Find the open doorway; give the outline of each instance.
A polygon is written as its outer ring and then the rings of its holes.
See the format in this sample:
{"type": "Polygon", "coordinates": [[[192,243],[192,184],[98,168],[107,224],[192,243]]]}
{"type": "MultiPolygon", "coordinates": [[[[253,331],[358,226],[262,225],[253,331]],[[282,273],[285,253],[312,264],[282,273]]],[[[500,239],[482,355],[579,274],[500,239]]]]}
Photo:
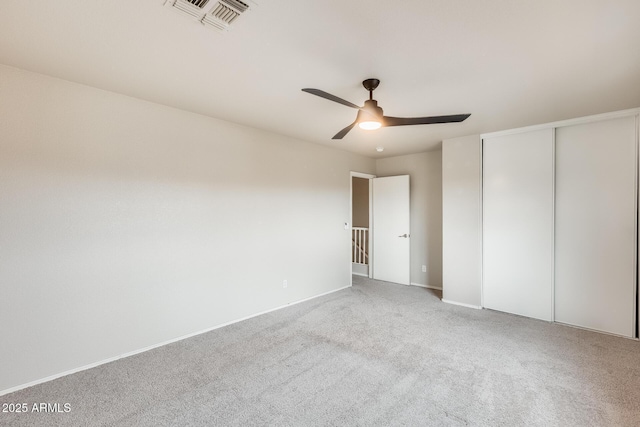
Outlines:
{"type": "Polygon", "coordinates": [[[351,270],[352,274],[372,278],[372,241],[371,236],[372,200],[371,193],[372,191],[371,180],[375,175],[351,172],[351,270]]]}
{"type": "Polygon", "coordinates": [[[410,175],[399,175],[378,178],[374,175],[351,172],[351,189],[350,212],[351,216],[350,237],[350,270],[352,274],[410,286],[410,175]]]}

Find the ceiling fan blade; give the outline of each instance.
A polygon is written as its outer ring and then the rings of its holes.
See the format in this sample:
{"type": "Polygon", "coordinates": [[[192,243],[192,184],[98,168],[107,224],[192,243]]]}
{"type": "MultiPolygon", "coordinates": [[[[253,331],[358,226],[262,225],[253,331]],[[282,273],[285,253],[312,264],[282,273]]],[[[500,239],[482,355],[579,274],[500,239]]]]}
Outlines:
{"type": "Polygon", "coordinates": [[[460,114],[456,115],[437,116],[427,117],[405,118],[392,117],[384,116],[384,126],[397,126],[410,125],[431,124],[446,123],[461,122],[468,118],[472,114],[460,114]]]}
{"type": "Polygon", "coordinates": [[[343,129],[334,136],[333,135],[332,139],[341,139],[356,125],[357,121],[357,120],[351,124],[343,129]]]}
{"type": "Polygon", "coordinates": [[[303,88],[302,91],[321,97],[325,99],[330,100],[355,109],[360,109],[361,107],[343,99],[328,93],[318,89],[308,88],[303,88]]]}

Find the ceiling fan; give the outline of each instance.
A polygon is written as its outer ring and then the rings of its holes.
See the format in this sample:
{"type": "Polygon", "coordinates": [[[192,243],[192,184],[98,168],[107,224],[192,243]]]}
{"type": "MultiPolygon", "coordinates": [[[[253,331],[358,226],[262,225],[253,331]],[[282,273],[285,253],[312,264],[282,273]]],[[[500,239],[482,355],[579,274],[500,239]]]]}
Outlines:
{"type": "Polygon", "coordinates": [[[382,108],[378,106],[377,101],[373,99],[373,91],[380,85],[380,80],[376,79],[367,79],[362,82],[364,87],[369,93],[369,99],[365,101],[364,106],[361,107],[343,99],[318,89],[308,88],[301,89],[303,91],[341,104],[359,110],[354,122],[337,133],[332,139],[342,139],[357,123],[361,129],[371,130],[377,129],[383,126],[397,126],[461,122],[468,118],[471,114],[464,114],[440,116],[405,118],[384,116],[382,108]]]}

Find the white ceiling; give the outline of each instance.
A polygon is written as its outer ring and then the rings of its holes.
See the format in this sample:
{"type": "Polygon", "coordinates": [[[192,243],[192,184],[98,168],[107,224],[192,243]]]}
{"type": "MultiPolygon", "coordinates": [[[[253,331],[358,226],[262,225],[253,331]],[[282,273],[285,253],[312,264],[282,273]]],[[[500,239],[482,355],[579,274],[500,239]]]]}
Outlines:
{"type": "Polygon", "coordinates": [[[98,1],[76,0],[3,0],[0,9],[0,63],[29,70],[305,140],[380,158],[437,149],[444,138],[501,130],[640,106],[640,0],[402,0],[260,0],[225,33],[214,32],[164,6],[164,0],[118,0],[98,1]],[[355,129],[340,142],[330,138],[355,119],[355,110],[300,92],[305,86],[321,89],[360,105],[368,97],[360,82],[372,76],[383,81],[374,95],[389,116],[416,116],[473,113],[465,123],[387,128],[371,132],[355,129]],[[374,151],[378,145],[386,148],[381,154],[374,151]]]}

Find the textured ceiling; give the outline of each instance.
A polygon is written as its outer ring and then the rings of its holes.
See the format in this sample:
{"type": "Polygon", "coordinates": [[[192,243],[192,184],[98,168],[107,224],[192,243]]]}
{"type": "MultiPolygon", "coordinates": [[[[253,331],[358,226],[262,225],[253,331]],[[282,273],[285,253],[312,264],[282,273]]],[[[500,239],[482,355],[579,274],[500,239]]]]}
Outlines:
{"type": "Polygon", "coordinates": [[[640,1],[636,0],[425,0],[403,1],[373,0],[261,0],[226,33],[214,32],[164,6],[164,0],[120,0],[98,1],[74,0],[2,0],[0,19],[0,63],[37,72],[305,140],[381,158],[435,149],[444,138],[488,132],[640,106],[640,1]],[[371,132],[355,129],[341,141],[330,140],[331,136],[354,120],[356,111],[299,91],[305,87],[319,88],[360,105],[368,97],[360,82],[372,76],[383,81],[374,95],[389,116],[416,116],[473,113],[465,123],[389,128],[371,132]],[[378,145],[386,148],[381,155],[374,150],[378,145]]]}

